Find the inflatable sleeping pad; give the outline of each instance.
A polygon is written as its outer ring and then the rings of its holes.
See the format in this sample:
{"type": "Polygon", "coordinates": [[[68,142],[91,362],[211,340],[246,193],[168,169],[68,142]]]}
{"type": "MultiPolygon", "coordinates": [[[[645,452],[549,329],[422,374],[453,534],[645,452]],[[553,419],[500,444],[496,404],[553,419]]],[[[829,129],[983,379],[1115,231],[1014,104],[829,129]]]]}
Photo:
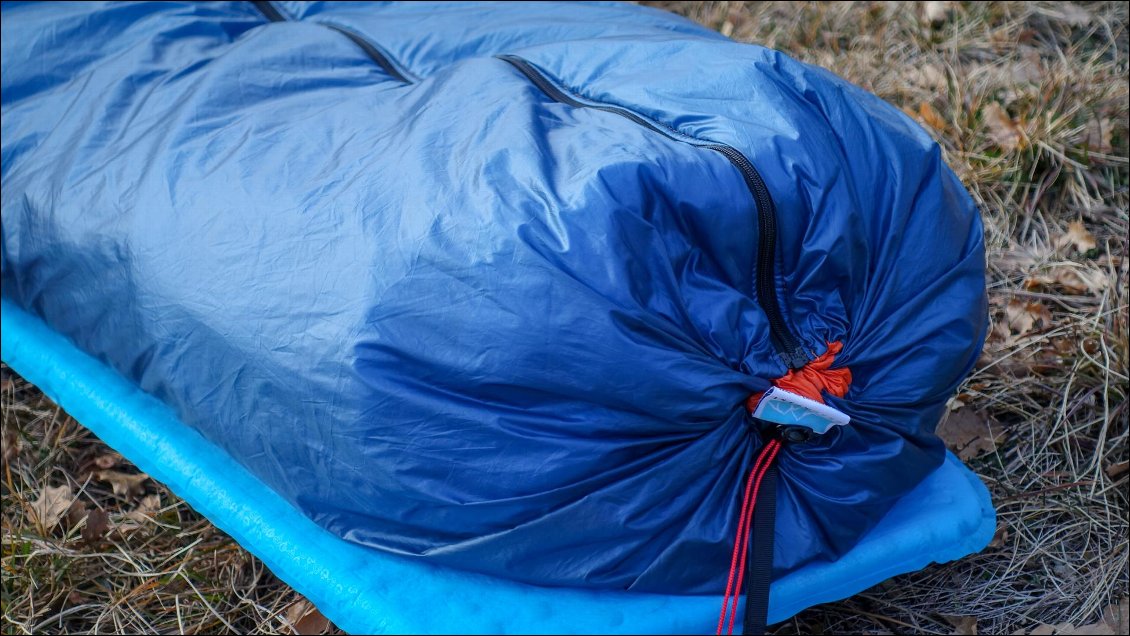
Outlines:
{"type": "Polygon", "coordinates": [[[673,15],[632,5],[287,2],[3,3],[2,268],[4,359],[93,429],[232,533],[348,630],[597,631],[706,630],[740,557],[771,547],[771,620],[862,589],[891,575],[981,549],[993,532],[987,493],[932,434],[946,401],[978,356],[986,326],[982,230],[974,205],[928,136],[896,108],[822,70],[761,47],[739,44],[673,15]],[[749,531],[764,495],[748,495],[766,455],[774,473],[775,533],[749,531]]]}

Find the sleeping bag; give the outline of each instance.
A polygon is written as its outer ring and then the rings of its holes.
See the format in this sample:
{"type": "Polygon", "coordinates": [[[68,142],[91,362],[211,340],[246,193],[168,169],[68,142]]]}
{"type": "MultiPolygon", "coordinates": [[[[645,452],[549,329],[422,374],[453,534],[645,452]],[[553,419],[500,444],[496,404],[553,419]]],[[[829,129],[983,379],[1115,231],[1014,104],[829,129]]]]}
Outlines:
{"type": "Polygon", "coordinates": [[[736,43],[676,16],[632,5],[289,2],[5,3],[2,12],[2,294],[166,405],[317,524],[347,541],[445,566],[540,585],[682,594],[721,593],[735,562],[755,460],[776,448],[774,575],[839,557],[944,459],[944,447],[933,432],[947,399],[977,358],[986,327],[982,230],[974,205],[928,135],[898,110],[833,75],[766,48],[736,43]],[[782,441],[759,413],[775,391],[833,424],[782,441]]]}

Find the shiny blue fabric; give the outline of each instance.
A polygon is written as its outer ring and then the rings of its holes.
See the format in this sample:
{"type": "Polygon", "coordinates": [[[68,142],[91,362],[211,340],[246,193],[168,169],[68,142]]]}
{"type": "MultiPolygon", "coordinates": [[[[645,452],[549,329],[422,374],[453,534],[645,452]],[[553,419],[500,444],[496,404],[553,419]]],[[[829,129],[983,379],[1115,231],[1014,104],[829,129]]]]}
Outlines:
{"type": "Polygon", "coordinates": [[[840,556],[944,458],[933,431],[946,399],[976,358],[985,329],[983,246],[976,209],[928,136],[893,107],[829,74],[761,47],[737,44],[674,16],[630,5],[273,3],[288,21],[271,23],[250,3],[5,3],[2,12],[2,294],[159,399],[315,522],[349,541],[446,565],[536,584],[675,593],[718,593],[724,584],[738,508],[738,484],[759,447],[742,403],[785,372],[754,290],[758,208],[738,170],[721,154],[655,132],[614,113],[556,103],[497,54],[516,54],[582,100],[620,106],[695,140],[729,144],[755,163],[777,204],[777,297],[790,328],[813,358],[838,339],[855,380],[846,398],[827,401],[852,416],[852,425],[782,453],[774,566],[778,574],[840,556]],[[331,26],[347,30],[384,53],[408,83],[387,72],[356,43],[331,26]]]}
{"type": "MultiPolygon", "coordinates": [[[[179,421],[169,407],[142,391],[115,371],[82,352],[61,335],[8,300],[0,298],[0,352],[4,361],[104,441],[185,501],[263,561],[271,571],[318,607],[335,625],[353,634],[498,634],[565,633],[588,634],[694,634],[715,630],[720,595],[652,594],[615,590],[535,586],[432,564],[347,542],[318,526],[247,471],[222,450],[179,421]]],[[[812,605],[842,599],[873,586],[894,575],[919,570],[932,562],[949,562],[985,548],[998,527],[987,488],[949,452],[942,465],[901,498],[851,550],[832,562],[812,562],[772,582],[768,620],[779,622],[812,605]]]]}

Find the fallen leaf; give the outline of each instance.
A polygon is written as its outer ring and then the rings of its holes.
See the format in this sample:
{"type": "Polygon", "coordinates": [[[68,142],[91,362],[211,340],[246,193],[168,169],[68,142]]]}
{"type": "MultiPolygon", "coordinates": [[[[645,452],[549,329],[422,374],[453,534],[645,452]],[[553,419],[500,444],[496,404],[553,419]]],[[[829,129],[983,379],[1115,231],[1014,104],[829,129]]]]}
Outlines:
{"type": "Polygon", "coordinates": [[[1035,248],[1027,247],[1001,251],[994,260],[994,264],[1004,272],[1025,271],[1047,260],[1052,254],[1051,250],[1046,248],[1035,248]]]}
{"type": "Polygon", "coordinates": [[[1106,273],[1097,269],[1080,267],[1075,264],[1062,264],[1053,266],[1047,271],[1027,276],[1023,282],[1024,288],[1030,291],[1041,290],[1061,290],[1074,295],[1104,291],[1111,283],[1106,273]]]}
{"type": "Polygon", "coordinates": [[[1116,480],[1123,475],[1130,471],[1130,461],[1122,461],[1108,466],[1105,471],[1108,477],[1112,480],[1116,480]]]}
{"type": "Polygon", "coordinates": [[[65,517],[70,527],[76,527],[87,517],[87,509],[85,503],[84,503],[76,497],[66,513],[65,517]]]}
{"type": "Polygon", "coordinates": [[[934,27],[939,27],[947,21],[951,12],[953,3],[952,1],[943,1],[934,0],[923,3],[923,20],[934,27]]]}
{"type": "Polygon", "coordinates": [[[1030,635],[1037,636],[1050,636],[1054,635],[1071,636],[1112,636],[1116,634],[1107,623],[1100,622],[1094,624],[1077,627],[1069,623],[1061,623],[1053,625],[1042,624],[1029,632],[1030,635]]]}
{"type": "Polygon", "coordinates": [[[287,607],[285,614],[286,624],[282,633],[302,635],[317,635],[324,634],[329,631],[331,624],[314,605],[304,598],[300,598],[287,607]]]}
{"type": "Polygon", "coordinates": [[[947,447],[957,453],[960,459],[969,460],[981,454],[995,451],[999,443],[1005,440],[1004,430],[992,431],[990,425],[990,421],[985,413],[971,408],[964,408],[959,410],[949,412],[937,427],[936,434],[946,443],[947,447]]]}
{"type": "MultiPolygon", "coordinates": [[[[1001,343],[1008,344],[1012,342],[1013,338],[1008,326],[1004,321],[994,320],[992,326],[991,330],[987,339],[990,344],[996,345],[1001,343]]],[[[983,360],[978,360],[978,366],[982,367],[994,362],[993,357],[986,352],[982,352],[982,356],[983,360]]]]}
{"type": "Polygon", "coordinates": [[[1027,302],[1012,298],[1005,307],[1005,315],[1008,328],[1011,334],[1018,337],[1023,336],[1035,330],[1049,328],[1053,321],[1049,310],[1041,302],[1027,302]]]}
{"type": "Polygon", "coordinates": [[[114,529],[123,534],[132,532],[140,529],[152,522],[152,517],[160,508],[160,496],[155,494],[151,494],[142,498],[135,508],[124,514],[115,516],[114,529]]]}
{"type": "Polygon", "coordinates": [[[144,497],[139,503],[136,508],[125,515],[125,517],[138,523],[143,524],[151,519],[152,515],[161,509],[160,496],[156,494],[151,494],[144,497]]]}
{"type": "Polygon", "coordinates": [[[118,465],[122,458],[120,454],[112,452],[100,455],[93,461],[98,468],[105,470],[113,468],[118,465]]]}
{"type": "Polygon", "coordinates": [[[978,632],[977,618],[972,616],[953,616],[945,615],[942,617],[954,627],[953,635],[958,636],[976,636],[978,632]]]}
{"type": "Polygon", "coordinates": [[[1063,3],[1056,5],[1056,12],[1051,15],[1069,25],[1075,27],[1084,27],[1089,25],[1093,20],[1092,14],[1086,9],[1078,4],[1070,3],[1063,3]]]}
{"type": "Polygon", "coordinates": [[[1077,344],[1078,344],[1076,339],[1067,337],[1056,337],[1051,340],[1052,347],[1060,356],[1069,356],[1075,353],[1077,344]]]}
{"type": "Polygon", "coordinates": [[[1127,628],[1130,624],[1130,597],[1123,597],[1119,602],[1113,603],[1105,609],[1101,620],[1095,623],[1077,627],[1070,623],[1061,623],[1053,625],[1042,624],[1028,633],[1032,635],[1042,635],[1046,636],[1057,635],[1070,636],[1074,635],[1083,636],[1105,636],[1127,633],[1127,628]]]}
{"type": "Polygon", "coordinates": [[[1020,126],[1006,112],[999,102],[992,102],[982,111],[983,119],[987,127],[987,133],[990,139],[1001,149],[1007,152],[1023,148],[1026,144],[1026,137],[1020,126]]]}
{"type": "Polygon", "coordinates": [[[1077,294],[1092,292],[1100,292],[1109,286],[1109,279],[1104,272],[1092,269],[1083,269],[1071,267],[1059,267],[1054,270],[1055,281],[1057,285],[1070,293],[1077,294]]]}
{"type": "Polygon", "coordinates": [[[1126,634],[1130,628],[1130,596],[1122,598],[1119,602],[1111,604],[1104,612],[1103,617],[1103,621],[1111,627],[1114,633],[1119,634],[1126,634]]]}
{"type": "Polygon", "coordinates": [[[1000,548],[1004,546],[1009,537],[1008,527],[1003,523],[999,523],[992,539],[988,545],[989,548],[1000,548]]]}
{"type": "Polygon", "coordinates": [[[1039,273],[1027,276],[1023,282],[1024,289],[1030,291],[1034,291],[1053,288],[1056,284],[1056,278],[1047,273],[1039,273]]]}
{"type": "Polygon", "coordinates": [[[86,518],[86,522],[81,531],[81,536],[84,541],[89,544],[94,543],[106,535],[109,530],[109,515],[103,510],[99,508],[93,508],[88,511],[86,518]]]}
{"type": "Polygon", "coordinates": [[[1088,337],[1083,339],[1081,345],[1083,350],[1090,355],[1097,355],[1100,349],[1100,342],[1094,338],[1088,337]]]}
{"type": "Polygon", "coordinates": [[[923,88],[933,90],[940,90],[947,87],[947,82],[945,73],[938,65],[931,63],[927,63],[915,68],[908,69],[907,79],[911,82],[923,88]]]}
{"type": "Polygon", "coordinates": [[[1019,60],[1006,66],[1007,73],[1012,82],[1016,84],[1038,84],[1045,79],[1046,75],[1042,67],[1042,61],[1038,50],[1032,47],[1023,47],[1023,53],[1019,60]]]}
{"type": "Polygon", "coordinates": [[[1097,243],[1094,237],[1086,228],[1080,219],[1070,223],[1066,232],[1057,239],[1056,244],[1057,248],[1063,248],[1069,245],[1073,245],[1078,252],[1085,254],[1090,251],[1096,249],[1097,243]]]}
{"type": "Polygon", "coordinates": [[[29,516],[40,532],[45,534],[58,525],[62,518],[70,509],[74,501],[74,497],[70,485],[45,488],[38,499],[29,505],[29,516]]]}
{"type": "Polygon", "coordinates": [[[145,489],[143,484],[149,477],[146,473],[135,474],[130,474],[109,470],[102,470],[95,473],[95,478],[100,480],[109,482],[112,485],[113,493],[118,496],[125,499],[130,499],[136,496],[143,494],[145,489]]]}
{"type": "Polygon", "coordinates": [[[947,128],[945,121],[937,111],[927,102],[921,102],[918,109],[918,114],[922,121],[938,131],[943,131],[947,128]]]}
{"type": "Polygon", "coordinates": [[[1081,142],[1084,147],[1091,151],[1103,154],[1111,154],[1113,150],[1112,142],[1113,122],[1108,118],[1101,119],[1091,119],[1084,130],[1081,142]]]}

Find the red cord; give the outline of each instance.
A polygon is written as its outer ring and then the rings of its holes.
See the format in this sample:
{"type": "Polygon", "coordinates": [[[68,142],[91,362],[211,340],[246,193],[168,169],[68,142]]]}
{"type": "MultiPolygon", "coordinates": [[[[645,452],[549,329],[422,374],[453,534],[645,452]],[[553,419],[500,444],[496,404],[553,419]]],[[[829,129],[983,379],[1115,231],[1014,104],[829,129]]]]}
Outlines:
{"type": "Polygon", "coordinates": [[[732,634],[739,598],[739,593],[744,577],[746,559],[754,509],[757,495],[762,479],[781,448],[780,441],[773,439],[763,448],[748,476],[731,561],[731,565],[716,634],[721,635],[731,597],[733,597],[728,628],[728,633],[732,634]],[[737,582],[734,586],[735,570],[737,574],[737,582]]]}
{"type": "MultiPolygon", "coordinates": [[[[774,439],[765,445],[758,456],[746,482],[740,518],[731,559],[731,565],[716,633],[721,636],[727,611],[731,610],[727,633],[732,634],[741,587],[743,583],[754,509],[762,480],[781,448],[781,441],[774,439]],[[734,603],[730,607],[731,595],[734,603]]],[[[786,375],[772,382],[775,386],[824,404],[824,392],[843,398],[852,382],[851,372],[847,367],[832,368],[835,358],[843,349],[842,342],[829,342],[826,352],[800,369],[789,370],[786,375]]],[[[753,414],[764,393],[756,393],[748,398],[746,404],[748,410],[753,414]]]]}
{"type": "Polygon", "coordinates": [[[732,635],[738,602],[738,593],[744,581],[744,577],[750,536],[752,528],[752,520],[758,494],[762,480],[775,459],[781,447],[781,443],[777,440],[772,440],[762,452],[769,454],[768,458],[761,467],[755,479],[753,491],[750,498],[751,503],[746,522],[745,532],[742,542],[742,549],[741,556],[739,561],[740,565],[734,591],[734,602],[732,606],[728,629],[728,634],[732,635]]]}
{"type": "MultiPolygon", "coordinates": [[[[739,524],[735,536],[728,579],[725,590],[723,605],[720,614],[716,634],[721,635],[731,594],[732,586],[737,568],[738,559],[740,552],[741,540],[744,535],[747,513],[750,503],[750,497],[755,476],[766,456],[764,451],[756,458],[754,467],[750,470],[743,496],[743,501],[739,519],[739,524]]],[[[735,593],[735,604],[737,603],[735,593]]]]}

